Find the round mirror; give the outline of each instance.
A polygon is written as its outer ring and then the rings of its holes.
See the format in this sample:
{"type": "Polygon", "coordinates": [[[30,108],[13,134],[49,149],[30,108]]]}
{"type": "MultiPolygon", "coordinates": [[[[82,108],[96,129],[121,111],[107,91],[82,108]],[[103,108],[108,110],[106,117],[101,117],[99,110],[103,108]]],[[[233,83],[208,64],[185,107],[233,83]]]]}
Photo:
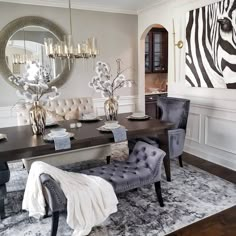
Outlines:
{"type": "Polygon", "coordinates": [[[55,59],[51,59],[47,56],[45,51],[44,40],[47,38],[52,38],[55,43],[62,40],[65,34],[58,26],[51,22],[43,18],[39,17],[24,17],[15,20],[6,25],[0,33],[0,45],[4,47],[0,51],[0,72],[3,78],[9,83],[14,86],[17,86],[9,81],[9,77],[14,76],[22,76],[28,72],[29,65],[37,63],[46,69],[50,73],[51,77],[49,84],[50,86],[55,85],[58,87],[64,83],[68,77],[69,69],[66,60],[55,59]]]}

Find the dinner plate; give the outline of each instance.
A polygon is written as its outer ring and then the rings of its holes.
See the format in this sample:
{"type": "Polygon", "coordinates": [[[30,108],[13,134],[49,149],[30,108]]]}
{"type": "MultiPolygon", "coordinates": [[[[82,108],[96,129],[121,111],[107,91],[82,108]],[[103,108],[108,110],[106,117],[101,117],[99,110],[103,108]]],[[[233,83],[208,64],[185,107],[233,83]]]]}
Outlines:
{"type": "Polygon", "coordinates": [[[47,127],[56,126],[59,124],[56,122],[46,122],[45,126],[47,127]]]}
{"type": "Polygon", "coordinates": [[[109,130],[115,129],[120,127],[120,124],[114,124],[112,125],[104,125],[102,126],[106,129],[111,129],[109,130]]]}
{"type": "MultiPolygon", "coordinates": [[[[106,126],[104,125],[102,126],[97,128],[97,130],[101,131],[102,132],[112,132],[112,129],[110,128],[106,128],[106,126]]],[[[125,127],[120,125],[114,128],[113,129],[121,127],[125,127]]]]}
{"type": "MultiPolygon", "coordinates": [[[[44,141],[54,141],[53,137],[54,138],[55,137],[66,137],[64,136],[55,136],[49,135],[52,133],[49,133],[43,136],[44,141]]],[[[74,133],[70,132],[66,132],[67,136],[68,134],[70,138],[73,138],[74,137],[74,133]]]]}
{"type": "Polygon", "coordinates": [[[147,115],[140,117],[138,117],[130,115],[131,116],[126,117],[130,120],[146,120],[151,118],[151,117],[147,115]]]}
{"type": "Polygon", "coordinates": [[[89,122],[102,121],[103,119],[99,117],[94,117],[96,118],[92,118],[88,119],[90,118],[84,119],[82,118],[78,120],[81,122],[89,122]]]}
{"type": "Polygon", "coordinates": [[[50,132],[52,133],[48,133],[48,136],[52,138],[54,138],[55,136],[55,138],[59,137],[63,137],[68,136],[68,132],[59,133],[61,132],[55,133],[57,132],[54,133],[50,132]]]}
{"type": "Polygon", "coordinates": [[[146,116],[146,114],[142,112],[135,112],[131,114],[131,116],[137,118],[141,118],[146,116]]]}

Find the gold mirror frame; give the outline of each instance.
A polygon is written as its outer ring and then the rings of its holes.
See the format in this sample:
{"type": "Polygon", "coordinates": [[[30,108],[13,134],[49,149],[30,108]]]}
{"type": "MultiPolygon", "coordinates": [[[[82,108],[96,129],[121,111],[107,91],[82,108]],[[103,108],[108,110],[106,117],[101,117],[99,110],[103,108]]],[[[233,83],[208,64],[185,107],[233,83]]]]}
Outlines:
{"type": "MultiPolygon", "coordinates": [[[[41,17],[29,16],[25,16],[27,17],[22,17],[14,20],[7,24],[0,32],[0,75],[4,78],[7,83],[16,88],[19,89],[15,84],[11,83],[8,78],[15,75],[10,71],[10,70],[7,64],[5,51],[7,44],[9,40],[12,36],[15,33],[20,29],[27,26],[38,26],[44,28],[45,28],[55,35],[59,40],[63,41],[63,37],[65,33],[61,28],[51,21],[41,17]]],[[[55,86],[59,87],[63,85],[67,80],[69,78],[69,74],[72,69],[71,67],[70,70],[67,61],[63,70],[61,74],[55,79],[51,82],[50,81],[49,86],[55,86]]]]}

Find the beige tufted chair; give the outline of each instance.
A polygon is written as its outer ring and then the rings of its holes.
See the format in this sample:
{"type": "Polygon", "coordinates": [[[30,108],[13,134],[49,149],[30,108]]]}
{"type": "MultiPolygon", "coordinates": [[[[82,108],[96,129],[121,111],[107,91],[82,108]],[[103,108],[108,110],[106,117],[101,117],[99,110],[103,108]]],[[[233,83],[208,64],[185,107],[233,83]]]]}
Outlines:
{"type": "MultiPolygon", "coordinates": [[[[63,152],[55,154],[43,156],[34,157],[25,159],[22,159],[25,168],[29,171],[31,164],[35,161],[43,161],[54,166],[58,166],[75,163],[81,161],[89,160],[93,159],[104,158],[110,155],[111,150],[110,149],[110,145],[102,145],[98,146],[70,151],[63,152]]],[[[86,113],[90,113],[94,111],[93,101],[91,97],[83,97],[79,98],[62,99],[50,101],[43,106],[47,111],[52,112],[61,118],[65,118],[68,113],[73,112],[79,111],[80,116],[86,113]]],[[[16,108],[17,112],[17,121],[18,125],[26,125],[30,124],[29,117],[29,110],[33,104],[18,104],[16,108]]]]}
{"type": "MultiPolygon", "coordinates": [[[[44,106],[45,109],[50,112],[54,112],[57,115],[62,117],[63,119],[69,112],[73,112],[79,111],[79,114],[82,115],[86,113],[90,113],[94,111],[93,101],[91,97],[83,97],[79,98],[61,99],[60,99],[47,102],[44,106]]],[[[17,124],[20,125],[26,125],[30,124],[29,117],[29,109],[31,108],[32,104],[28,103],[20,103],[22,104],[17,104],[16,108],[17,110],[17,124]]]]}

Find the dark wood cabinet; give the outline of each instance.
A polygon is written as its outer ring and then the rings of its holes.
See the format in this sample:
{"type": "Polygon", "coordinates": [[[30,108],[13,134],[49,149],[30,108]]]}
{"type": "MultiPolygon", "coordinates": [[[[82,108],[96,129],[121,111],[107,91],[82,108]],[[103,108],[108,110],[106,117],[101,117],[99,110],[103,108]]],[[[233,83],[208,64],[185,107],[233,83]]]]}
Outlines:
{"type": "Polygon", "coordinates": [[[145,39],[145,72],[148,73],[167,73],[168,71],[168,32],[163,28],[152,28],[147,35],[145,39]]]}
{"type": "Polygon", "coordinates": [[[165,94],[160,94],[146,95],[145,98],[145,113],[151,117],[154,118],[158,119],[159,117],[159,110],[157,106],[157,102],[159,97],[162,96],[167,96],[167,93],[163,93],[165,94]]]}

